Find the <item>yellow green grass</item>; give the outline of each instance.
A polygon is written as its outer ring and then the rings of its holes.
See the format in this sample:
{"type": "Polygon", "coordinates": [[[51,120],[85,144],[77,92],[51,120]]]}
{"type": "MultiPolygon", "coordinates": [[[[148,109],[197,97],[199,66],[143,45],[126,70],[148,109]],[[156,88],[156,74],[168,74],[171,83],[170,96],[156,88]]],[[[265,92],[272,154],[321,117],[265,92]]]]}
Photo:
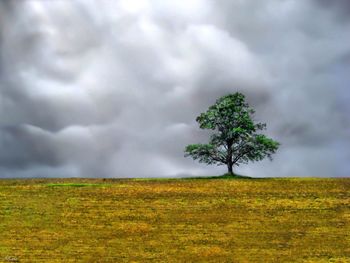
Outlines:
{"type": "Polygon", "coordinates": [[[213,262],[350,262],[350,179],[263,179],[251,180],[241,179],[233,180],[227,179],[141,180],[63,179],[29,179],[27,180],[0,180],[0,262],[213,262]]]}

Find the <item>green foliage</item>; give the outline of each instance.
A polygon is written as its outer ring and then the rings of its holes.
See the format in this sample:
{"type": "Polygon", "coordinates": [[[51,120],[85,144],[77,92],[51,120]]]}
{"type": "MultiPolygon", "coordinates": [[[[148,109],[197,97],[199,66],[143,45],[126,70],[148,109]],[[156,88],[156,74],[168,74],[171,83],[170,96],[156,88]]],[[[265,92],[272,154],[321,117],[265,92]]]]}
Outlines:
{"type": "Polygon", "coordinates": [[[206,112],[200,114],[196,119],[201,129],[209,129],[213,131],[208,144],[196,144],[188,145],[185,149],[185,157],[192,157],[193,159],[206,164],[227,165],[229,173],[232,174],[232,166],[236,165],[245,164],[251,161],[259,161],[267,157],[272,161],[272,156],[277,150],[280,144],[262,134],[257,132],[266,129],[266,123],[255,123],[253,120],[254,109],[250,108],[243,94],[237,92],[219,98],[214,105],[210,106],[206,112]]]}
{"type": "Polygon", "coordinates": [[[195,160],[199,160],[197,161],[209,164],[216,164],[221,165],[221,163],[225,161],[224,153],[219,150],[218,148],[211,144],[191,144],[193,145],[188,145],[185,150],[185,157],[190,156],[195,160]]]}

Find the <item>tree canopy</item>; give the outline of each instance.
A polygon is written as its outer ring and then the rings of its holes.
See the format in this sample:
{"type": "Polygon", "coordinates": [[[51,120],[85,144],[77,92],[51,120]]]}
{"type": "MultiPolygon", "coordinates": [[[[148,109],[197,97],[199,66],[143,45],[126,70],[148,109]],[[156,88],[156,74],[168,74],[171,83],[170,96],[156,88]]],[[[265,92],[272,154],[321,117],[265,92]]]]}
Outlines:
{"type": "Polygon", "coordinates": [[[206,112],[200,114],[196,119],[201,129],[209,129],[214,131],[209,140],[209,144],[194,144],[188,145],[185,149],[185,157],[190,157],[202,163],[221,165],[227,165],[228,173],[233,175],[233,166],[247,163],[250,161],[259,161],[267,157],[272,161],[272,156],[277,150],[280,144],[272,139],[258,132],[266,129],[266,123],[255,123],[253,119],[254,111],[245,100],[245,96],[241,93],[237,92],[219,98],[214,105],[210,106],[206,112]]]}

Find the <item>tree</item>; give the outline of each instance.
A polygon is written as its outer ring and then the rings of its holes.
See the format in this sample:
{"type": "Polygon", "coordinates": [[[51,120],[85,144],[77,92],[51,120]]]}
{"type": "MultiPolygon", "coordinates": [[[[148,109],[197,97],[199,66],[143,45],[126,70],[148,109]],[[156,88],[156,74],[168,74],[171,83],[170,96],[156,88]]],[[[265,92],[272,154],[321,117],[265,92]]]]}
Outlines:
{"type": "Polygon", "coordinates": [[[223,165],[227,165],[228,173],[233,176],[233,166],[247,163],[250,161],[259,161],[267,157],[272,161],[272,154],[276,152],[280,144],[262,134],[258,133],[258,131],[266,129],[266,124],[262,123],[254,123],[253,116],[255,112],[245,101],[245,96],[238,92],[218,98],[214,105],[210,106],[206,112],[200,114],[196,119],[201,129],[209,129],[214,131],[211,136],[208,144],[194,144],[188,145],[185,149],[185,157],[189,156],[201,163],[223,165]]]}

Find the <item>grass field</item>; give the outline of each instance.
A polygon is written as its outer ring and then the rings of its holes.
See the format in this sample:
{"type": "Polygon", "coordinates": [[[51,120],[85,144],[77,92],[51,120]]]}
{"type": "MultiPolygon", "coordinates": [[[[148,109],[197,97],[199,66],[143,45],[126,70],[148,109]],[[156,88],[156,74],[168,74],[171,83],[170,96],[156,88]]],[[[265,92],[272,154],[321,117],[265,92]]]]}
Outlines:
{"type": "Polygon", "coordinates": [[[0,180],[0,262],[200,262],[350,262],[350,179],[221,179],[138,180],[80,179],[31,179],[29,180],[0,180]]]}

